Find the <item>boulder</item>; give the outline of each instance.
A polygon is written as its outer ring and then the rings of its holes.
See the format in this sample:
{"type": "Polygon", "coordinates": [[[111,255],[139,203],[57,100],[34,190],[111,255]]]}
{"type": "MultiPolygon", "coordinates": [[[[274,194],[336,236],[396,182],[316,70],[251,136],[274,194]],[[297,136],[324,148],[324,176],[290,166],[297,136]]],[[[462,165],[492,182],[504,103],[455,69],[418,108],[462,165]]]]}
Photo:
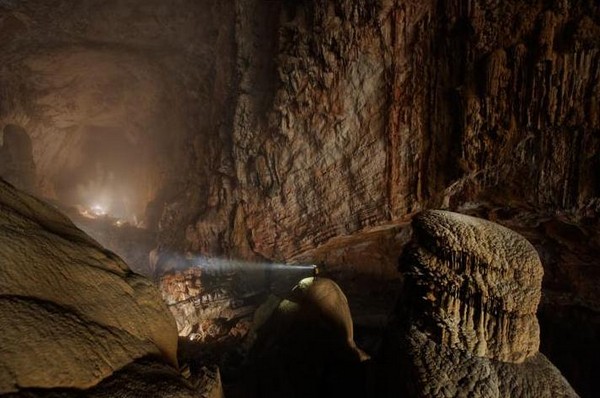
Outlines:
{"type": "MultiPolygon", "coordinates": [[[[19,191],[0,179],[0,330],[0,394],[40,394],[44,391],[79,391],[92,388],[100,397],[103,386],[128,385],[129,391],[143,385],[147,391],[159,391],[166,378],[151,375],[169,374],[171,379],[180,379],[177,369],[177,329],[174,321],[156,288],[146,279],[130,271],[125,263],[74,226],[66,217],[48,205],[19,191]]],[[[182,379],[167,388],[170,392],[159,396],[188,396],[191,391],[182,379]]]]}
{"type": "Polygon", "coordinates": [[[330,279],[309,277],[300,281],[287,298],[279,301],[268,300],[265,306],[258,309],[254,324],[255,328],[250,334],[255,339],[249,355],[249,364],[246,383],[240,390],[244,392],[244,397],[273,397],[366,396],[363,363],[368,358],[356,345],[353,339],[353,326],[347,299],[337,284],[330,279]]]}

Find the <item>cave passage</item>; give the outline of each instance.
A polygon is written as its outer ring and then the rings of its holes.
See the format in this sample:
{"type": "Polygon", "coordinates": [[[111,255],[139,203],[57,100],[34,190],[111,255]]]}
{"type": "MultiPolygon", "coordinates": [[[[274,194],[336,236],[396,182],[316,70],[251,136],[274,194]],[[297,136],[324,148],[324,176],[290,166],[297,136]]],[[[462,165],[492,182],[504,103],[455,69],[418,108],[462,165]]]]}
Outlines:
{"type": "MultiPolygon", "coordinates": [[[[71,289],[85,298],[83,309],[99,320],[146,319],[144,305],[150,303],[157,329],[140,331],[124,320],[123,339],[142,336],[132,357],[115,360],[115,379],[155,365],[165,379],[194,384],[210,376],[230,397],[249,397],[235,387],[247,385],[257,396],[290,396],[283,392],[303,388],[334,392],[337,380],[346,380],[345,392],[368,387],[367,379],[385,377],[398,388],[399,375],[431,374],[436,382],[459,381],[414,396],[430,398],[443,391],[449,395],[507,395],[534,386],[542,397],[551,396],[553,387],[568,395],[598,396],[594,370],[600,368],[600,6],[594,0],[442,1],[442,0],[0,0],[0,237],[19,250],[0,246],[0,258],[12,267],[11,273],[0,272],[0,304],[33,316],[33,307],[13,299],[7,285],[17,279],[16,292],[48,282],[34,298],[65,309],[81,304],[71,289]],[[168,353],[162,364],[139,363],[139,357],[157,351],[168,353]],[[453,261],[470,251],[468,268],[453,261]],[[395,337],[406,339],[399,347],[389,343],[395,337]]],[[[81,380],[64,388],[87,388],[110,380],[81,380]]],[[[104,359],[120,350],[97,354],[104,359]]]]}

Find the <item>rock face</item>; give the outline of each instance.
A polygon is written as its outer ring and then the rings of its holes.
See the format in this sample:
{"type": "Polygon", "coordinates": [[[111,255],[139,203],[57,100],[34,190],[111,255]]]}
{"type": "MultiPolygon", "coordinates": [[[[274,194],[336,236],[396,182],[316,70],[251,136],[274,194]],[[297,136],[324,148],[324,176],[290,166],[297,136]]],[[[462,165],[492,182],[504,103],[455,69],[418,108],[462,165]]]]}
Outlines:
{"type": "Polygon", "coordinates": [[[578,396],[557,369],[539,352],[539,327],[535,313],[540,300],[542,272],[541,262],[533,246],[517,233],[488,221],[446,211],[424,211],[413,220],[414,239],[400,260],[405,277],[405,287],[397,309],[398,324],[391,344],[401,359],[400,369],[405,371],[404,391],[415,397],[450,397],[471,394],[484,397],[519,396],[553,397],[558,396],[578,396]]]}
{"type": "Polygon", "coordinates": [[[156,0],[142,3],[62,0],[52,4],[36,0],[26,5],[7,1],[0,10],[1,27],[9,39],[0,44],[3,63],[0,124],[20,123],[30,132],[44,193],[67,196],[69,178],[85,185],[87,177],[95,182],[92,152],[111,153],[124,172],[116,176],[140,191],[135,209],[147,207],[147,224],[160,228],[160,244],[210,254],[285,259],[314,248],[332,238],[391,221],[428,206],[455,206],[485,197],[583,214],[596,212],[600,187],[593,176],[598,164],[600,118],[597,105],[600,98],[598,8],[595,2],[578,0],[520,2],[454,1],[344,0],[265,3],[258,0],[239,0],[230,2],[182,0],[175,8],[156,0]],[[48,42],[53,37],[52,51],[40,51],[48,42]],[[99,36],[107,46],[96,46],[99,36]]]}
{"type": "Polygon", "coordinates": [[[257,1],[239,1],[236,11],[240,17],[236,28],[241,89],[236,108],[231,154],[237,172],[232,236],[259,255],[269,258],[290,258],[336,237],[403,217],[408,213],[432,206],[454,206],[481,198],[584,213],[595,212],[600,187],[593,176],[598,164],[600,118],[597,104],[600,93],[598,23],[599,8],[590,1],[502,2],[337,0],[281,3],[278,18],[274,18],[277,8],[257,1]],[[257,25],[250,22],[259,19],[266,23],[257,25]]]}
{"type": "MultiPolygon", "coordinates": [[[[117,161],[102,166],[109,175],[115,162],[128,173],[116,174],[126,187],[135,187],[136,213],[146,213],[147,225],[157,229],[160,249],[223,256],[284,261],[316,249],[332,239],[402,219],[416,211],[430,207],[456,209],[466,203],[488,201],[497,206],[523,207],[568,215],[572,223],[582,223],[586,217],[599,218],[600,188],[597,173],[600,163],[600,78],[599,5],[593,0],[488,1],[484,0],[325,0],[265,2],[260,0],[181,0],[169,7],[162,1],[34,0],[0,2],[0,115],[0,126],[17,123],[31,133],[42,193],[73,199],[72,181],[85,188],[90,180],[102,187],[105,179],[95,176],[94,152],[108,156],[118,149],[117,161]]],[[[598,324],[596,285],[600,286],[597,261],[575,262],[555,258],[543,263],[559,275],[568,268],[569,280],[559,285],[544,279],[544,288],[589,312],[598,324]]]]}
{"type": "Polygon", "coordinates": [[[2,139],[0,147],[0,177],[21,189],[32,192],[35,188],[35,166],[33,158],[32,145],[31,139],[27,133],[22,127],[13,124],[9,124],[4,127],[2,139]]]}
{"type": "Polygon", "coordinates": [[[163,391],[166,396],[191,396],[190,387],[182,380],[170,385],[159,378],[153,379],[150,375],[154,374],[177,380],[181,378],[172,367],[176,367],[177,333],[175,323],[151,282],[131,272],[122,261],[79,230],[64,216],[49,206],[32,197],[17,191],[0,178],[0,262],[2,269],[0,276],[0,394],[15,393],[44,395],[44,390],[51,389],[70,391],[94,388],[92,396],[111,396],[110,390],[117,385],[139,391],[163,391]]]}
{"type": "Polygon", "coordinates": [[[242,337],[247,331],[247,325],[243,318],[248,318],[252,314],[256,307],[243,304],[240,298],[232,294],[230,285],[226,284],[212,288],[202,287],[202,270],[198,267],[191,267],[181,270],[175,270],[165,274],[160,279],[158,286],[164,300],[176,321],[179,335],[195,341],[214,341],[232,334],[236,337],[242,337]]]}

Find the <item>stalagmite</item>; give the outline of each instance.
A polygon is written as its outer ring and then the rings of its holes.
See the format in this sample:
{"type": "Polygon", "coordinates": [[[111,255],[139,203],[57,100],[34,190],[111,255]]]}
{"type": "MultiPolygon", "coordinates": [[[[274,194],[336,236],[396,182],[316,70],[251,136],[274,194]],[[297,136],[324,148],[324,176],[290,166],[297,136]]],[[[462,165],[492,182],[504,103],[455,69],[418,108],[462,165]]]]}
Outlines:
{"type": "Polygon", "coordinates": [[[398,303],[396,327],[391,329],[387,350],[400,358],[399,374],[415,376],[406,378],[403,386],[393,386],[414,397],[450,397],[470,394],[483,397],[503,397],[509,390],[511,396],[561,397],[573,397],[577,396],[557,369],[539,352],[539,328],[536,312],[540,297],[543,271],[539,257],[533,246],[520,235],[506,228],[485,220],[446,211],[424,211],[413,219],[413,239],[400,260],[405,279],[404,292],[398,303]]]}

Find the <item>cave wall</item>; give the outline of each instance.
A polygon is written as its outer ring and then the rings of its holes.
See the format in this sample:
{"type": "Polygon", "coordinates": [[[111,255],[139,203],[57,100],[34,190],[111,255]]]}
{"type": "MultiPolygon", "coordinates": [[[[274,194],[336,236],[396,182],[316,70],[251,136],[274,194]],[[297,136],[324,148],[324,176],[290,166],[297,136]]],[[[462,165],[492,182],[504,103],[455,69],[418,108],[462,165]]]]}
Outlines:
{"type": "Polygon", "coordinates": [[[487,201],[564,212],[577,216],[596,216],[600,183],[595,171],[599,165],[599,46],[598,8],[593,1],[535,1],[526,5],[516,1],[407,1],[391,0],[283,1],[241,0],[230,2],[180,0],[168,5],[158,1],[51,1],[0,3],[1,56],[0,91],[0,125],[19,124],[31,135],[40,191],[46,196],[56,196],[56,187],[85,165],[86,137],[123,131],[123,141],[139,150],[130,157],[141,164],[136,178],[148,226],[159,229],[158,244],[165,248],[248,258],[290,259],[335,237],[402,219],[420,209],[431,207],[457,208],[470,201],[487,201]]]}
{"type": "MultiPolygon", "coordinates": [[[[291,2],[237,1],[236,33],[238,82],[231,154],[235,167],[235,188],[217,208],[229,217],[229,224],[214,228],[207,217],[187,227],[190,249],[239,257],[308,262],[324,260],[329,268],[338,266],[339,248],[325,249],[337,237],[401,222],[420,209],[440,207],[465,211],[480,203],[509,210],[496,220],[522,232],[534,241],[544,260],[544,298],[541,305],[543,350],[548,353],[582,395],[591,395],[595,388],[589,377],[599,348],[595,340],[600,296],[596,287],[600,278],[595,254],[599,207],[600,99],[600,8],[592,1],[375,1],[291,2]],[[574,231],[584,245],[573,243],[567,251],[540,242],[555,242],[545,223],[559,224],[561,230],[574,231]],[[586,336],[580,345],[564,342],[573,335],[586,336]],[[570,325],[554,334],[557,321],[570,325]]],[[[371,259],[381,257],[382,249],[360,251],[341,263],[355,275],[395,271],[396,261],[370,269],[371,259]]]]}
{"type": "MultiPolygon", "coordinates": [[[[195,217],[207,200],[212,173],[217,174],[218,126],[222,124],[224,102],[234,91],[223,72],[233,68],[221,68],[223,58],[218,53],[231,53],[226,59],[234,60],[233,36],[227,38],[227,32],[233,25],[233,7],[218,1],[178,1],[167,3],[160,1],[55,1],[5,2],[0,3],[0,29],[3,39],[0,47],[0,127],[12,123],[23,127],[32,138],[34,160],[38,171],[37,192],[42,196],[73,204],[93,204],[80,202],[90,196],[100,196],[106,186],[132,186],[128,191],[140,221],[145,217],[146,225],[155,230],[163,212],[163,227],[168,230],[179,216],[173,216],[178,210],[165,205],[176,197],[188,195],[194,198],[194,209],[185,214],[186,221],[195,217]]],[[[162,239],[168,244],[184,240],[184,233],[170,233],[162,239]]],[[[119,193],[109,192],[107,196],[115,196],[119,193]]]]}
{"type": "Polygon", "coordinates": [[[225,158],[233,159],[234,176],[220,177],[220,198],[213,211],[188,227],[189,248],[202,251],[219,251],[236,255],[287,259],[341,235],[402,218],[417,210],[429,207],[456,208],[470,201],[488,201],[584,216],[596,216],[600,186],[597,174],[600,118],[598,112],[600,89],[598,7],[591,1],[522,2],[456,1],[364,1],[315,1],[293,2],[237,1],[235,27],[237,88],[230,145],[221,147],[225,158]],[[228,225],[211,223],[211,217],[216,213],[229,214],[228,225]]]}
{"type": "MultiPolygon", "coordinates": [[[[72,181],[71,171],[87,167],[85,148],[95,144],[87,138],[122,132],[122,142],[137,148],[130,158],[144,172],[133,177],[143,193],[139,204],[161,250],[253,259],[312,261],[308,254],[338,238],[405,221],[418,210],[435,207],[463,210],[474,202],[526,210],[533,220],[539,213],[560,215],[560,232],[576,224],[590,247],[583,259],[570,239],[563,239],[569,255],[542,250],[546,275],[544,285],[594,314],[589,318],[598,319],[597,231],[600,190],[600,9],[594,0],[497,1],[337,0],[254,0],[218,1],[60,0],[0,1],[0,128],[13,123],[24,128],[32,138],[38,193],[55,197],[62,180],[72,181]]],[[[553,237],[544,231],[543,245],[555,248],[553,237]]],[[[396,269],[391,262],[380,273],[387,276],[396,269]]],[[[545,229],[546,219],[533,228],[545,229]]]]}

